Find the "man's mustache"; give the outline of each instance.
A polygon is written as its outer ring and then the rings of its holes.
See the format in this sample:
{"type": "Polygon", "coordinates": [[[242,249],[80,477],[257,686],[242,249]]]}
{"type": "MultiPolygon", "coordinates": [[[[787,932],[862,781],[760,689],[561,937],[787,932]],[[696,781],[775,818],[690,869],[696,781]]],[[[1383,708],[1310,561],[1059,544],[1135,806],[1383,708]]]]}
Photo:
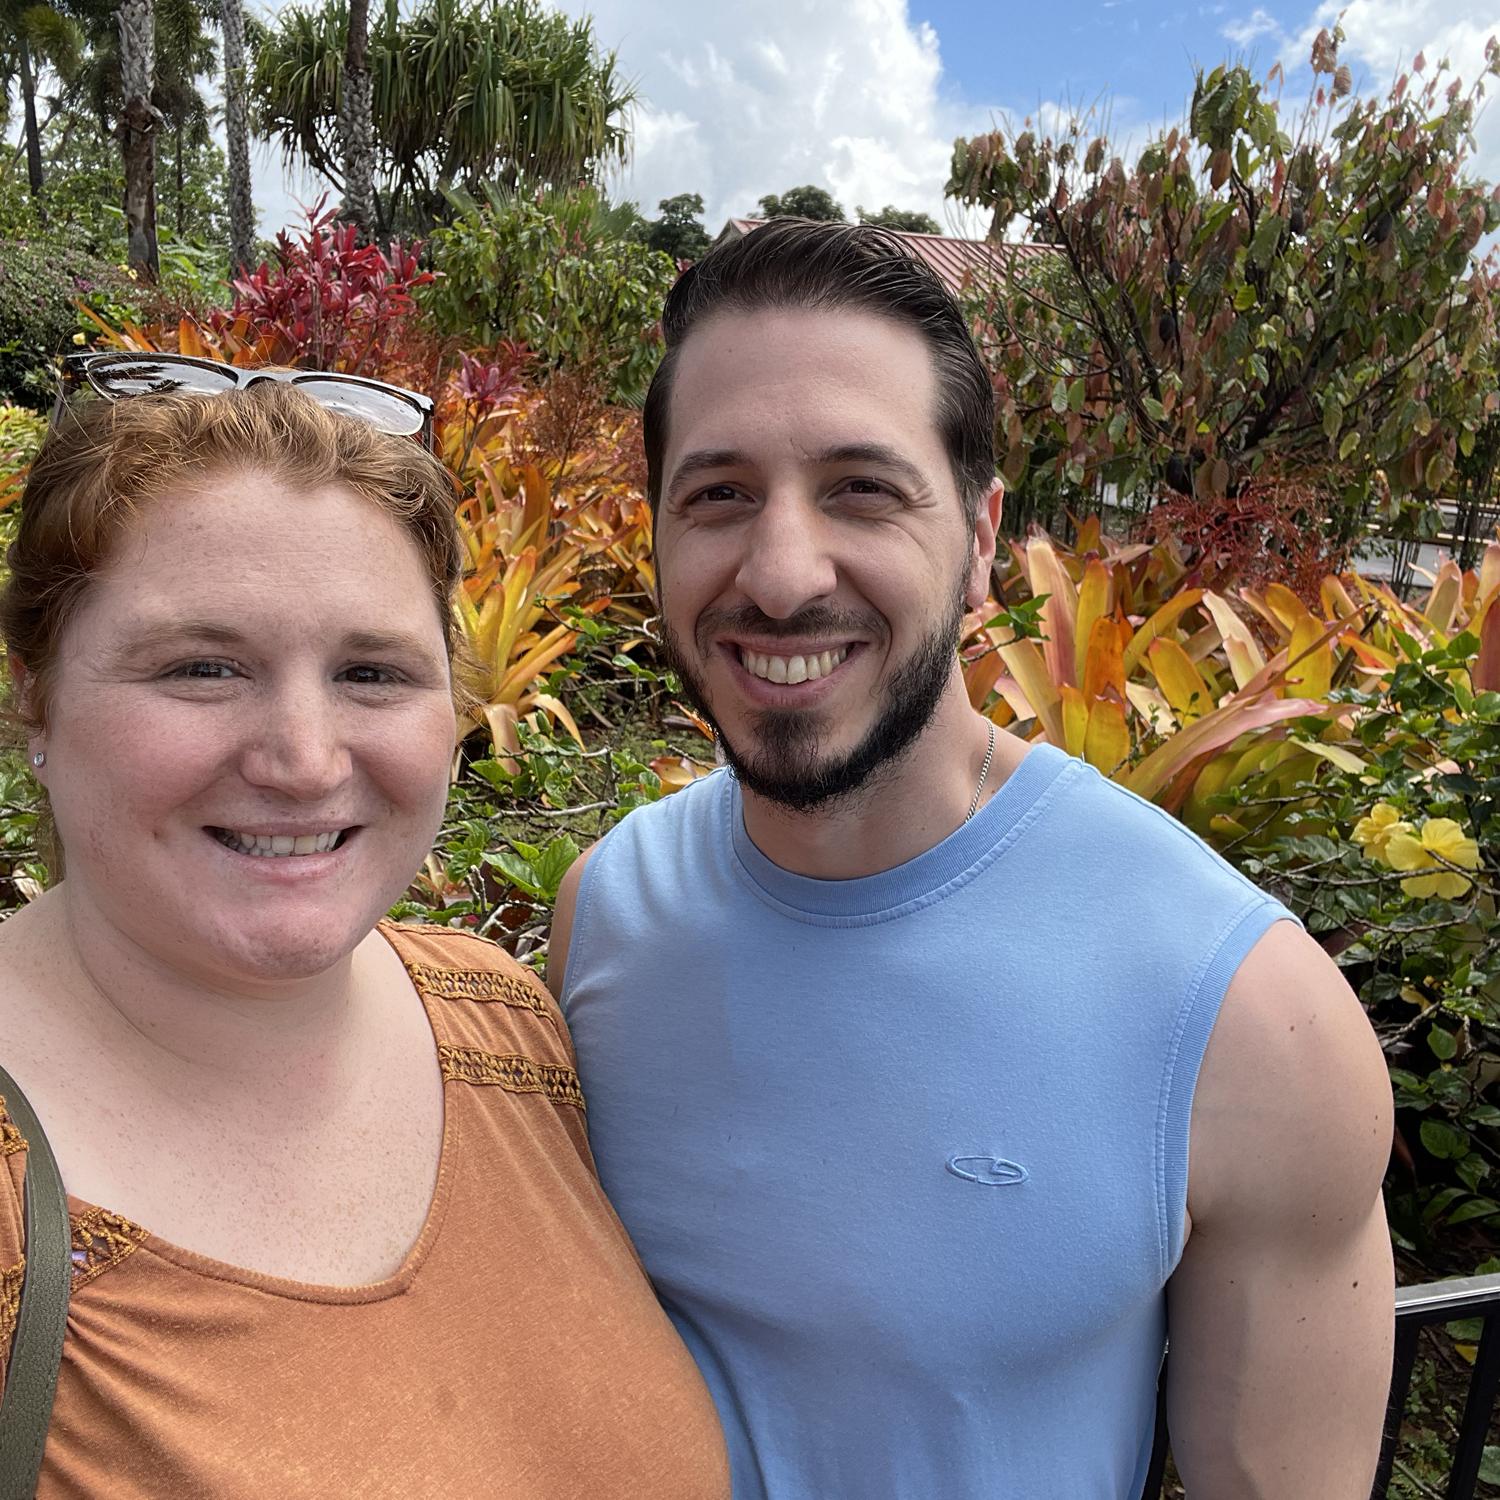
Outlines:
{"type": "Polygon", "coordinates": [[[769,639],[812,636],[828,638],[856,636],[880,640],[886,633],[885,622],[878,615],[814,605],[790,617],[777,619],[766,615],[752,604],[729,608],[711,608],[699,616],[695,632],[700,645],[718,634],[747,634],[769,639]]]}

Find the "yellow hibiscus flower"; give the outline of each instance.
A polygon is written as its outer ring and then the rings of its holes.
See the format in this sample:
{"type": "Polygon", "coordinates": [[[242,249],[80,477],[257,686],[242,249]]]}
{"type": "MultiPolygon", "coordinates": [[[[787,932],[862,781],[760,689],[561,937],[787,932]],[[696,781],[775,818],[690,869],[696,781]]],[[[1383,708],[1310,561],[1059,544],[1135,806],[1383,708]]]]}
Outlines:
{"type": "Polygon", "coordinates": [[[1410,824],[1401,819],[1396,809],[1388,803],[1381,802],[1376,804],[1366,816],[1358,820],[1352,834],[1353,841],[1365,849],[1371,858],[1385,862],[1389,840],[1396,834],[1410,834],[1410,824]]]}
{"type": "Polygon", "coordinates": [[[1444,899],[1458,899],[1469,890],[1471,883],[1465,876],[1443,866],[1440,861],[1471,870],[1478,869],[1479,857],[1477,842],[1464,834],[1462,827],[1454,820],[1446,818],[1426,819],[1417,835],[1408,830],[1393,833],[1386,841],[1385,860],[1395,870],[1416,872],[1402,882],[1402,889],[1408,895],[1420,898],[1434,896],[1444,899]]]}

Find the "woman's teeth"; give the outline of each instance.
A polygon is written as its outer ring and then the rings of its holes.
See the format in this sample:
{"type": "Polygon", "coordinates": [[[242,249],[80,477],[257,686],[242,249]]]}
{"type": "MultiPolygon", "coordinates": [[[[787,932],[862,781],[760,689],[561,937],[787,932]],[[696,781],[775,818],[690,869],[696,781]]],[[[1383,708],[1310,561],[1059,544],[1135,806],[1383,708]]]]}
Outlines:
{"type": "Polygon", "coordinates": [[[343,839],[345,830],[336,830],[318,834],[297,836],[252,834],[223,829],[214,829],[215,836],[227,847],[239,853],[257,857],[279,857],[300,856],[329,851],[338,847],[343,839]]]}
{"type": "Polygon", "coordinates": [[[846,647],[818,654],[786,657],[749,652],[742,649],[740,655],[745,669],[753,675],[776,684],[797,684],[828,676],[847,656],[850,648],[846,647]]]}

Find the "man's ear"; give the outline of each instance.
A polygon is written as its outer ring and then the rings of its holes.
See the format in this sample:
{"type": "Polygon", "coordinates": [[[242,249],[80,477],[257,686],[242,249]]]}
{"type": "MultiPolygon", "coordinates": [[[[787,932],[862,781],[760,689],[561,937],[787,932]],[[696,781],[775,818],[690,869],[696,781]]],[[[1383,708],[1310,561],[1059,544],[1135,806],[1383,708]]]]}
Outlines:
{"type": "Polygon", "coordinates": [[[966,606],[971,610],[979,608],[988,596],[1005,491],[1003,481],[997,477],[981,503],[976,518],[968,576],[966,580],[965,597],[966,606]]]}

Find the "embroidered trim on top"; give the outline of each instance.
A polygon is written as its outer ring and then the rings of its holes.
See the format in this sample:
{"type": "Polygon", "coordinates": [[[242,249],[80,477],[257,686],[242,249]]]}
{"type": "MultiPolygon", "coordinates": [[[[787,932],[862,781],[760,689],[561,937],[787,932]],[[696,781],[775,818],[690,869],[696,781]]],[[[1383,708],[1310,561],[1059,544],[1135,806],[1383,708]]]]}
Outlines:
{"type": "Polygon", "coordinates": [[[511,975],[490,970],[455,969],[414,964],[407,970],[420,990],[435,997],[450,1000],[466,999],[483,1003],[497,1001],[514,1007],[528,1009],[540,1015],[548,1015],[546,1000],[523,980],[511,975]]]}
{"type": "Polygon", "coordinates": [[[21,1288],[25,1265],[24,1257],[13,1266],[0,1272],[0,1354],[2,1354],[14,1331],[18,1318],[21,1288]]]}
{"type": "Polygon", "coordinates": [[[147,1237],[146,1230],[121,1216],[99,1208],[93,1208],[84,1214],[72,1217],[72,1257],[73,1267],[72,1286],[74,1291],[125,1260],[147,1237]]]}
{"type": "Polygon", "coordinates": [[[442,1078],[477,1085],[494,1085],[515,1093],[541,1093],[554,1103],[565,1103],[585,1110],[585,1101],[577,1073],[566,1065],[541,1063],[522,1055],[499,1055],[477,1049],[440,1044],[438,1050],[442,1078]]]}
{"type": "Polygon", "coordinates": [[[27,1144],[19,1129],[10,1118],[6,1110],[4,1098],[0,1096],[0,1158],[28,1149],[27,1144]]]}

